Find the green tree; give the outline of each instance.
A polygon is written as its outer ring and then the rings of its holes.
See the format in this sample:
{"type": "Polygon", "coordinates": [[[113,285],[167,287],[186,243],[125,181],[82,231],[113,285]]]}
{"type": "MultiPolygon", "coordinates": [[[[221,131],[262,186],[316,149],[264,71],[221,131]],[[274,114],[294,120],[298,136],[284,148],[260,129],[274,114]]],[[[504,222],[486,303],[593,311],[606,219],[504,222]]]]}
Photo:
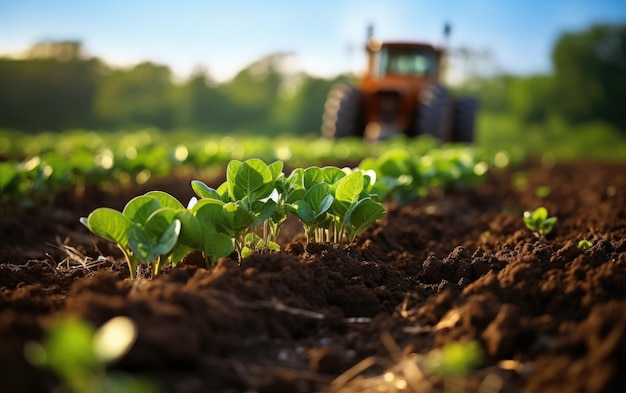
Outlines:
{"type": "Polygon", "coordinates": [[[232,129],[242,129],[260,131],[266,133],[275,133],[287,130],[278,130],[276,119],[272,119],[275,108],[281,101],[281,89],[284,85],[288,68],[288,64],[291,54],[280,52],[265,56],[251,64],[238,73],[232,80],[221,85],[219,89],[228,100],[233,104],[236,109],[228,119],[232,129]]]}
{"type": "Polygon", "coordinates": [[[104,126],[112,127],[129,126],[153,126],[165,129],[169,129],[175,126],[175,113],[174,104],[175,90],[170,69],[165,66],[147,62],[143,62],[128,70],[115,70],[102,77],[95,105],[95,115],[104,126]]]}
{"type": "Polygon", "coordinates": [[[91,112],[97,88],[97,79],[102,65],[98,59],[83,59],[81,45],[75,42],[47,42],[37,44],[28,52],[29,57],[20,60],[8,59],[0,59],[0,127],[8,127],[26,130],[58,130],[77,127],[88,127],[93,125],[91,112]]]}
{"type": "Polygon", "coordinates": [[[552,55],[555,72],[555,82],[560,96],[559,103],[560,109],[567,120],[575,122],[581,122],[596,119],[603,119],[626,131],[626,116],[623,109],[626,101],[626,24],[612,25],[600,24],[578,33],[567,33],[562,35],[555,44],[552,55]]]}
{"type": "Polygon", "coordinates": [[[555,97],[554,78],[550,75],[536,75],[527,77],[513,79],[510,84],[508,99],[511,110],[516,117],[521,121],[525,123],[539,123],[544,122],[556,111],[555,107],[556,103],[555,97]]]}
{"type": "Polygon", "coordinates": [[[182,85],[177,103],[179,118],[179,125],[190,127],[194,129],[215,131],[216,130],[229,130],[229,119],[234,116],[236,110],[228,98],[218,89],[218,85],[210,76],[204,68],[199,68],[194,71],[189,79],[182,85]]]}

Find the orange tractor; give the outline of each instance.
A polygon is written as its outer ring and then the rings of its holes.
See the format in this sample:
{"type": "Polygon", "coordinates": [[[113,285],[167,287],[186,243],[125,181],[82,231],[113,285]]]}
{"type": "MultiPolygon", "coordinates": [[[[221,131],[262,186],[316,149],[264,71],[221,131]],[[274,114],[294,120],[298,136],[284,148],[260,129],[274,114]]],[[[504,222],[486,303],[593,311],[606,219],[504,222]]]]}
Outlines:
{"type": "MultiPolygon", "coordinates": [[[[342,82],[330,90],[325,106],[322,122],[322,132],[325,137],[332,138],[359,136],[372,141],[386,139],[395,135],[402,134],[409,136],[428,134],[445,142],[473,142],[475,116],[478,102],[470,97],[453,97],[441,83],[442,61],[444,50],[426,43],[392,42],[383,43],[373,38],[371,25],[368,29],[366,71],[359,81],[358,87],[342,82]]],[[[450,30],[447,25],[444,31],[447,37],[450,30]]]]}

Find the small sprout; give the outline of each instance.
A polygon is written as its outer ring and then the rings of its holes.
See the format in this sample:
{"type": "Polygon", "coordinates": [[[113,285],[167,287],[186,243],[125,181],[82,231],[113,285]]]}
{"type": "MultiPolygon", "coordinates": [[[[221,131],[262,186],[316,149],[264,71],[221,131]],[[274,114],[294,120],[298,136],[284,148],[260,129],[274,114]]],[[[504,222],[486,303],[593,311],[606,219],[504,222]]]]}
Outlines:
{"type": "Polygon", "coordinates": [[[550,196],[551,192],[551,188],[548,186],[537,186],[534,191],[536,196],[540,198],[544,199],[550,196]]]}
{"type": "Polygon", "coordinates": [[[445,378],[462,378],[482,364],[483,354],[481,346],[476,340],[469,340],[467,341],[449,342],[440,349],[434,350],[428,354],[425,360],[425,367],[432,373],[445,378]]]}
{"type": "Polygon", "coordinates": [[[590,241],[585,239],[578,241],[578,248],[579,248],[586,251],[587,250],[589,250],[593,245],[594,244],[590,241]]]}
{"type": "Polygon", "coordinates": [[[523,214],[523,221],[527,228],[531,230],[536,237],[542,238],[553,230],[554,225],[557,221],[557,217],[548,217],[548,210],[544,207],[540,207],[533,211],[525,211],[523,214]]]}
{"type": "Polygon", "coordinates": [[[114,372],[109,372],[108,366],[122,358],[134,344],[138,331],[133,321],[126,317],[116,316],[97,329],[84,320],[74,317],[64,317],[56,321],[47,332],[46,336],[42,342],[27,342],[24,347],[24,355],[27,361],[37,367],[47,368],[56,374],[63,385],[61,390],[73,393],[94,392],[98,393],[111,392],[131,393],[140,391],[146,393],[153,393],[159,391],[150,381],[114,372]]]}

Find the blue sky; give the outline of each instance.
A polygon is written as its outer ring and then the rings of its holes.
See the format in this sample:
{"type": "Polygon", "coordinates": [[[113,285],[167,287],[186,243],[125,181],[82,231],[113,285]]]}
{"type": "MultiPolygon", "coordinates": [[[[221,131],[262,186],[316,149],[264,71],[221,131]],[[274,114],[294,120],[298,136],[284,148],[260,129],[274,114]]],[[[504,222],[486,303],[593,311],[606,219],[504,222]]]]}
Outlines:
{"type": "Polygon", "coordinates": [[[521,1],[487,0],[468,1],[454,0],[378,0],[318,0],[314,1],[278,0],[234,0],[230,1],[200,0],[121,0],[99,1],[77,0],[0,0],[0,54],[17,53],[42,40],[78,39],[83,42],[89,54],[101,57],[114,65],[126,66],[147,59],[169,65],[178,76],[185,77],[198,65],[204,65],[215,79],[222,80],[231,77],[241,68],[265,54],[278,51],[293,52],[298,66],[311,73],[326,76],[347,71],[359,72],[362,68],[362,48],[367,24],[374,23],[377,38],[442,42],[442,29],[445,22],[452,23],[451,46],[491,52],[490,66],[511,72],[525,74],[550,71],[550,53],[552,45],[563,31],[576,31],[598,22],[626,22],[626,2],[614,0],[531,0],[521,1]]]}

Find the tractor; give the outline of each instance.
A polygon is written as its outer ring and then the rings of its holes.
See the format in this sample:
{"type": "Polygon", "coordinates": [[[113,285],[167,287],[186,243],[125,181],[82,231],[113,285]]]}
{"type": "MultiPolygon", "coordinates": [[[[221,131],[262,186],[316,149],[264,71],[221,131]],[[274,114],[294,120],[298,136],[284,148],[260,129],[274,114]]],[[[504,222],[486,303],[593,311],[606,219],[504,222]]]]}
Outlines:
{"type": "MultiPolygon", "coordinates": [[[[373,37],[373,28],[369,25],[366,45],[367,61],[366,70],[356,86],[348,83],[339,83],[332,87],[326,100],[322,122],[322,135],[328,138],[359,137],[372,141],[388,139],[396,135],[405,135],[411,137],[427,134],[444,142],[472,142],[474,138],[474,126],[477,102],[473,97],[453,97],[448,88],[444,87],[441,82],[442,66],[445,50],[427,43],[411,42],[380,42],[373,37]]],[[[451,29],[446,25],[444,32],[447,38],[451,29]]]]}

